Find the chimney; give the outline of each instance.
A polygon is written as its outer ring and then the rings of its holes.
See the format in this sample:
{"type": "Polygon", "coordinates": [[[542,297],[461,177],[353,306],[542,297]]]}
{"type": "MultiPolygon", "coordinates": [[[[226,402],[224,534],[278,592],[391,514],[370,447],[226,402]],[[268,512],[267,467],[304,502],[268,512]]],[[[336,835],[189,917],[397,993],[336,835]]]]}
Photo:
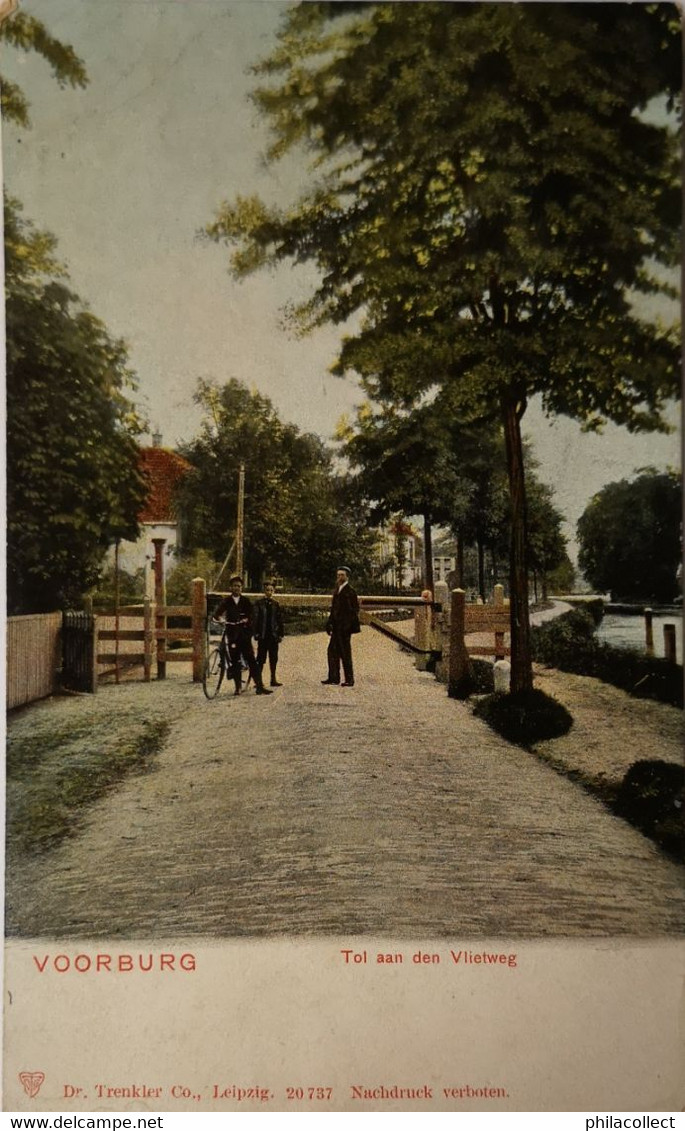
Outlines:
{"type": "Polygon", "coordinates": [[[152,446],[155,448],[160,448],[162,443],[162,434],[157,430],[152,433],[152,446]]]}

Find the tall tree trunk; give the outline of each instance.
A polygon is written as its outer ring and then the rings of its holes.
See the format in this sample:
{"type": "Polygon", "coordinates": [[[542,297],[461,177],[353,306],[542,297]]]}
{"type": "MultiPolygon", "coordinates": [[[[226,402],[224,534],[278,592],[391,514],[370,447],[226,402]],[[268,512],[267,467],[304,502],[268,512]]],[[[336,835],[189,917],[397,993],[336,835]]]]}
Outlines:
{"type": "Polygon", "coordinates": [[[499,579],[498,574],[498,569],[497,556],[494,547],[491,547],[491,561],[492,575],[493,585],[497,584],[499,579]]]}
{"type": "Polygon", "coordinates": [[[530,690],[533,686],[528,599],[528,580],[526,558],[526,509],[525,482],[520,422],[526,406],[525,399],[511,396],[503,398],[502,406],[511,502],[510,587],[511,625],[511,693],[530,690]]]}
{"type": "Polygon", "coordinates": [[[424,587],[434,593],[433,551],[432,542],[432,525],[430,515],[424,512],[424,587]]]}
{"type": "Polygon", "coordinates": [[[484,603],[486,602],[485,571],[484,562],[485,548],[482,534],[478,532],[477,537],[478,587],[481,598],[484,603]]]}

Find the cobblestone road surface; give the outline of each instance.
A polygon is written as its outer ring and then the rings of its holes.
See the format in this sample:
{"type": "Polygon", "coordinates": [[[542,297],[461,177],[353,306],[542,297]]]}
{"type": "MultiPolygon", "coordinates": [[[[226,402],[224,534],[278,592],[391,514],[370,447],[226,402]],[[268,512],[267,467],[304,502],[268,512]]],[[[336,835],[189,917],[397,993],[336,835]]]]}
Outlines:
{"type": "MultiPolygon", "coordinates": [[[[48,854],[16,864],[8,878],[8,929],[14,936],[71,938],[163,938],[343,934],[371,934],[397,937],[666,935],[681,932],[685,924],[684,870],[581,789],[530,754],[506,743],[472,716],[470,706],[447,699],[445,689],[388,640],[366,629],[355,640],[356,688],[322,687],[326,642],[322,634],[288,639],[283,646],[282,687],[270,697],[257,698],[252,691],[235,700],[227,690],[212,702],[175,670],[165,684],[128,684],[102,689],[87,708],[111,712],[126,696],[138,703],[164,700],[174,721],[170,739],[151,772],[127,779],[92,807],[81,833],[48,854]]],[[[78,713],[85,708],[83,699],[44,705],[39,709],[78,713]]]]}

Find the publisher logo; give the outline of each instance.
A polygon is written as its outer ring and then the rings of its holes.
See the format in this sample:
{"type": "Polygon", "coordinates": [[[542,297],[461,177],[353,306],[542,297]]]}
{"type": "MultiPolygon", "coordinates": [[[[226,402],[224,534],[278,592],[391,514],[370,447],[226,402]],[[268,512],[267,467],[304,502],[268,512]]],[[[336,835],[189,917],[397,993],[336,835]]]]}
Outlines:
{"type": "Polygon", "coordinates": [[[33,1098],[38,1094],[45,1079],[44,1073],[40,1072],[20,1072],[19,1079],[23,1086],[25,1092],[29,1098],[33,1098]]]}

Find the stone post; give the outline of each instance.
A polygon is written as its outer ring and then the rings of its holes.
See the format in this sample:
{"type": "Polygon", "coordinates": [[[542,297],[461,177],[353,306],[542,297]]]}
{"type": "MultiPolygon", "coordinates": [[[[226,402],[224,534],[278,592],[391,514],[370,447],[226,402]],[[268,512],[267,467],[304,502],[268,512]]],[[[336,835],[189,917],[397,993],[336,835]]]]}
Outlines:
{"type": "Polygon", "coordinates": [[[506,660],[497,660],[493,666],[494,689],[496,693],[503,694],[508,694],[510,690],[510,684],[511,664],[506,660]]]}

